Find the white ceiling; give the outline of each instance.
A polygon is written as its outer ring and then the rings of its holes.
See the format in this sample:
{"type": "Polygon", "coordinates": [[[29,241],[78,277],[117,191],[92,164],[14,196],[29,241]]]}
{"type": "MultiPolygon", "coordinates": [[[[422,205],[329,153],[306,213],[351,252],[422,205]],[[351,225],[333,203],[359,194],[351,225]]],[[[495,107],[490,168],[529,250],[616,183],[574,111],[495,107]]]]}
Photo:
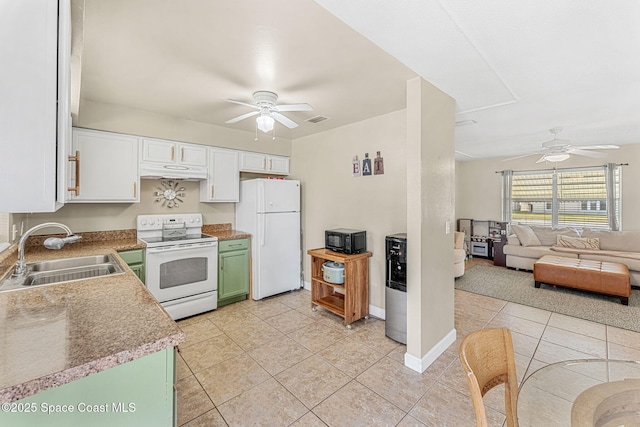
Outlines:
{"type": "Polygon", "coordinates": [[[517,155],[540,150],[542,141],[550,139],[549,128],[564,127],[561,137],[571,139],[573,145],[622,144],[640,143],[640,3],[636,0],[532,0],[528,1],[416,0],[283,0],[189,1],[149,0],[71,0],[77,8],[84,4],[84,47],[82,53],[81,98],[132,107],[211,124],[255,132],[254,119],[227,126],[224,121],[249,111],[246,107],[224,102],[222,97],[248,101],[255,90],[277,91],[281,103],[310,103],[315,111],[285,114],[301,125],[292,131],[276,124],[276,136],[296,138],[405,108],[406,80],[420,75],[457,100],[457,122],[470,123],[456,128],[456,147],[458,160],[517,155]],[[304,121],[319,114],[330,119],[316,124],[304,121]]]}

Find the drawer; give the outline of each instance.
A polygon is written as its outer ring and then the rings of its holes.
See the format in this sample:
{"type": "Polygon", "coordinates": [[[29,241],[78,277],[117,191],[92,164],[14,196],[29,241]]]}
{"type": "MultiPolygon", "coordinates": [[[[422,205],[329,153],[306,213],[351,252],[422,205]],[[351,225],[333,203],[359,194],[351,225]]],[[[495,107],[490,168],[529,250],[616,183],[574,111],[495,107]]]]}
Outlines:
{"type": "Polygon", "coordinates": [[[249,239],[245,238],[240,239],[226,240],[219,241],[219,252],[226,252],[231,251],[248,249],[249,245],[249,239]]]}
{"type": "Polygon", "coordinates": [[[140,264],[144,262],[144,251],[142,248],[137,250],[125,251],[118,253],[123,260],[129,265],[136,264],[140,264]]]}

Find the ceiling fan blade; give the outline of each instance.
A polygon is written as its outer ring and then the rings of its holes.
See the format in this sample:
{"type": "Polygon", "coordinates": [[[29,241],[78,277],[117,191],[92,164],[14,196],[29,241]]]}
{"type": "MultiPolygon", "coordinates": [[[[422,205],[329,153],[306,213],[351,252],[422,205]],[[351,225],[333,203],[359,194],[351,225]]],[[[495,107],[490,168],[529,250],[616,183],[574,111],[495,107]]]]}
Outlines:
{"type": "Polygon", "coordinates": [[[546,161],[546,154],[543,154],[541,158],[536,161],[536,163],[542,163],[546,161]]]}
{"type": "Polygon", "coordinates": [[[222,98],[226,101],[237,104],[249,107],[254,109],[258,109],[261,108],[256,105],[241,101],[233,100],[234,99],[222,98]]]}
{"type": "Polygon", "coordinates": [[[602,153],[594,151],[575,148],[576,147],[573,147],[568,150],[567,149],[567,153],[572,154],[574,154],[587,157],[596,158],[602,158],[608,156],[604,153],[602,153]]]}
{"type": "Polygon", "coordinates": [[[590,145],[588,146],[574,146],[571,148],[576,149],[588,150],[613,149],[619,149],[620,147],[616,145],[590,145]]]}
{"type": "Polygon", "coordinates": [[[299,125],[285,116],[279,113],[274,111],[272,114],[272,116],[274,119],[290,129],[294,128],[298,126],[299,125]]]}
{"type": "Polygon", "coordinates": [[[274,112],[275,111],[283,112],[292,111],[310,111],[314,109],[310,106],[311,105],[304,103],[300,103],[302,104],[295,104],[277,105],[273,107],[274,112]]]}
{"type": "Polygon", "coordinates": [[[517,159],[526,157],[535,155],[539,155],[541,153],[530,153],[528,154],[521,155],[513,157],[512,157],[505,159],[501,160],[504,161],[509,161],[517,159]]]}
{"type": "Polygon", "coordinates": [[[254,112],[250,112],[237,117],[229,120],[224,123],[230,124],[235,123],[248,118],[256,115],[259,114],[259,111],[252,111],[254,112]]]}

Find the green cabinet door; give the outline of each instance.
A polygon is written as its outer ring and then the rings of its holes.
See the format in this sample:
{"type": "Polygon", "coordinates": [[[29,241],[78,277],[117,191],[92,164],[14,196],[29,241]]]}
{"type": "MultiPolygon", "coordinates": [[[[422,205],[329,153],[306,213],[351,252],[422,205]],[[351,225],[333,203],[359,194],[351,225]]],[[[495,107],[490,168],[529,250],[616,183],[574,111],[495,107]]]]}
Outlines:
{"type": "Polygon", "coordinates": [[[12,403],[3,404],[0,413],[0,426],[25,427],[87,427],[138,427],[142,426],[173,427],[176,422],[176,397],[174,389],[175,375],[175,355],[172,347],[114,367],[39,393],[12,403]]]}
{"type": "Polygon", "coordinates": [[[221,306],[246,299],[246,296],[249,292],[249,256],[248,239],[236,239],[220,242],[219,251],[218,298],[218,305],[221,306]]]}
{"type": "Polygon", "coordinates": [[[138,277],[145,284],[145,249],[138,249],[136,250],[132,250],[119,252],[119,254],[131,269],[138,277]]]}

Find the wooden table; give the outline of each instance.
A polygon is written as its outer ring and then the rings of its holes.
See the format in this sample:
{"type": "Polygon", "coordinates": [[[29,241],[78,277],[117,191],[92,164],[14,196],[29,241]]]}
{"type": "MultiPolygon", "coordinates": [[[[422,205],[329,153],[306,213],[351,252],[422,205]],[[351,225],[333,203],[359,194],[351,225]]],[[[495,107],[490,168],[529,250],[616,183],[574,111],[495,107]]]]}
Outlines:
{"type": "Polygon", "coordinates": [[[318,305],[344,318],[344,322],[347,328],[351,329],[351,323],[364,317],[368,317],[369,298],[368,297],[369,279],[368,258],[372,256],[372,252],[364,252],[359,254],[349,255],[334,252],[324,248],[308,250],[308,253],[311,257],[311,278],[312,294],[311,301],[313,311],[318,305]],[[336,284],[325,281],[323,277],[322,267],[325,261],[334,261],[344,264],[344,284],[336,284]]]}
{"type": "Polygon", "coordinates": [[[518,422],[520,427],[600,426],[605,427],[624,425],[640,425],[640,362],[602,359],[563,361],[545,366],[527,377],[520,389],[517,401],[518,422]]]}

